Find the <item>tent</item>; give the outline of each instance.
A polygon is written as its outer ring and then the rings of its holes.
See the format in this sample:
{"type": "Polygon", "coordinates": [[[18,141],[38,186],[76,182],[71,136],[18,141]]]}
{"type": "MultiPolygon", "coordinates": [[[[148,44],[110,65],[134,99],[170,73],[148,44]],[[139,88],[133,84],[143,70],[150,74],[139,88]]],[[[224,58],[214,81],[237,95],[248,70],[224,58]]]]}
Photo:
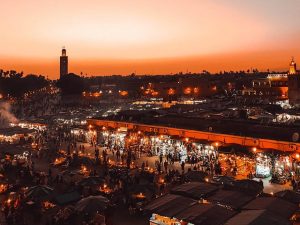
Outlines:
{"type": "Polygon", "coordinates": [[[250,202],[242,208],[245,210],[265,210],[269,212],[282,217],[288,219],[295,213],[298,208],[298,206],[297,205],[279,198],[275,197],[259,197],[250,202]]]}
{"type": "Polygon", "coordinates": [[[80,157],[78,158],[78,162],[81,166],[83,164],[84,165],[93,166],[95,164],[94,160],[88,157],[80,157]]]}
{"type": "Polygon", "coordinates": [[[79,170],[64,170],[66,171],[61,171],[63,172],[59,173],[63,178],[65,181],[69,182],[82,179],[83,175],[81,174],[80,174],[79,170]]]}
{"type": "Polygon", "coordinates": [[[186,177],[189,181],[202,182],[203,182],[208,175],[207,173],[201,171],[197,171],[191,170],[193,171],[189,171],[186,173],[186,177]]]}
{"type": "Polygon", "coordinates": [[[71,203],[76,202],[81,199],[81,198],[80,194],[76,191],[72,191],[74,192],[71,192],[59,195],[54,197],[55,202],[59,205],[66,205],[71,203]]]}
{"type": "Polygon", "coordinates": [[[153,185],[149,184],[143,184],[145,185],[139,184],[135,184],[137,185],[133,185],[128,191],[130,191],[128,192],[134,195],[142,193],[149,199],[151,199],[155,192],[155,189],[153,185]]]}
{"type": "Polygon", "coordinates": [[[226,184],[225,188],[227,188],[235,190],[244,192],[248,194],[249,195],[257,196],[257,195],[262,193],[264,188],[262,183],[254,180],[246,179],[242,179],[244,180],[238,180],[234,181],[232,186],[227,186],[226,184]]]}
{"type": "Polygon", "coordinates": [[[35,130],[26,128],[16,127],[8,127],[6,128],[0,128],[0,135],[11,136],[16,135],[14,134],[20,135],[24,135],[31,134],[35,132],[35,130]]]}
{"type": "Polygon", "coordinates": [[[233,177],[225,176],[215,176],[212,178],[212,182],[219,184],[229,185],[233,185],[233,184],[235,180],[233,177]]]}
{"type": "Polygon", "coordinates": [[[10,155],[23,154],[23,152],[28,151],[28,153],[31,149],[31,147],[22,145],[22,146],[14,144],[4,144],[0,143],[0,153],[6,154],[10,155]]]}
{"type": "Polygon", "coordinates": [[[58,219],[66,220],[72,216],[74,216],[75,210],[76,209],[72,206],[67,206],[67,207],[60,209],[56,215],[56,217],[60,218],[58,219]]]}
{"type": "Polygon", "coordinates": [[[97,212],[106,210],[107,209],[109,205],[109,201],[106,197],[99,195],[97,196],[90,196],[82,199],[78,202],[76,203],[75,208],[76,211],[85,213],[89,214],[93,214],[97,212]]]}
{"type": "Polygon", "coordinates": [[[285,190],[283,191],[282,191],[275,193],[275,196],[290,202],[296,204],[300,204],[300,193],[290,190],[285,190]]]}
{"type": "Polygon", "coordinates": [[[224,224],[227,225],[291,225],[291,223],[289,220],[273,214],[265,210],[245,210],[247,211],[243,211],[237,215],[230,219],[224,224]]]}
{"type": "Polygon", "coordinates": [[[48,186],[44,185],[38,185],[28,188],[28,189],[25,193],[25,195],[26,199],[35,201],[39,201],[46,200],[50,198],[53,192],[53,189],[48,186]]]}
{"type": "Polygon", "coordinates": [[[171,193],[181,195],[186,197],[190,197],[194,199],[198,200],[202,198],[210,196],[215,192],[218,190],[218,186],[210,183],[198,182],[189,182],[191,183],[186,183],[173,188],[171,191],[171,193]]]}
{"type": "Polygon", "coordinates": [[[181,196],[178,195],[168,194],[155,199],[147,205],[144,209],[145,212],[149,214],[154,213],[171,218],[175,216],[177,214],[181,212],[185,209],[197,203],[195,200],[181,196]]]}
{"type": "Polygon", "coordinates": [[[104,180],[102,178],[95,176],[91,176],[84,178],[80,181],[79,180],[78,185],[83,186],[94,186],[99,185],[104,183],[104,180]]]}
{"type": "Polygon", "coordinates": [[[225,223],[229,218],[233,217],[236,213],[235,211],[226,208],[218,205],[203,203],[199,203],[201,204],[196,204],[184,210],[176,215],[175,216],[177,219],[194,224],[201,225],[221,225],[225,223]]]}
{"type": "Polygon", "coordinates": [[[245,205],[249,202],[255,198],[252,196],[246,195],[245,193],[237,191],[220,189],[222,190],[217,191],[215,194],[208,198],[206,199],[212,202],[216,203],[233,208],[234,209],[239,209],[245,205]]]}

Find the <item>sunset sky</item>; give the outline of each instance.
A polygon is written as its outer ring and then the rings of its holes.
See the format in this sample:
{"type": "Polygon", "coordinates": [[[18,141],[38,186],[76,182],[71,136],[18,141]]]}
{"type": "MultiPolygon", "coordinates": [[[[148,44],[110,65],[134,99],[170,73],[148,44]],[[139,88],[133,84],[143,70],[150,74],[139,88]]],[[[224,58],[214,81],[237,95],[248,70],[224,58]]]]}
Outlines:
{"type": "Polygon", "coordinates": [[[287,70],[292,55],[300,64],[300,0],[108,0],[1,0],[0,6],[1,12],[0,26],[1,30],[0,53],[0,68],[22,70],[26,73],[42,74],[54,79],[59,76],[59,57],[62,46],[66,46],[69,59],[69,72],[80,73],[91,75],[129,74],[133,72],[140,74],[169,74],[181,71],[199,72],[205,69],[215,73],[224,70],[238,70],[251,68],[278,70],[287,70]]]}

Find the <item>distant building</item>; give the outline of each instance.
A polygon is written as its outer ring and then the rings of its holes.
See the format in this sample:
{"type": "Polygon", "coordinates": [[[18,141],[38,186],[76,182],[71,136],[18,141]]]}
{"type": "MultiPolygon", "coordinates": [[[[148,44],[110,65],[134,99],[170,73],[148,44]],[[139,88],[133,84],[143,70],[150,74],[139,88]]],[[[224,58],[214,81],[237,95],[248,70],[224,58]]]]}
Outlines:
{"type": "Polygon", "coordinates": [[[293,57],[289,67],[289,72],[284,74],[270,74],[264,78],[259,78],[252,81],[252,87],[243,89],[241,93],[245,97],[249,97],[262,99],[266,99],[270,101],[284,100],[288,100],[291,105],[300,105],[300,75],[297,69],[296,64],[293,57]]]}
{"type": "Polygon", "coordinates": [[[214,81],[205,80],[197,78],[187,78],[181,79],[181,78],[177,81],[167,81],[163,82],[149,83],[143,90],[143,96],[150,98],[161,98],[167,101],[174,101],[180,99],[178,98],[194,99],[211,96],[218,93],[217,85],[218,84],[214,81]]]}
{"type": "Polygon", "coordinates": [[[295,62],[293,58],[290,64],[288,79],[288,87],[289,103],[292,105],[300,105],[300,75],[297,71],[296,63],[295,62]]]}
{"type": "Polygon", "coordinates": [[[253,97],[262,99],[266,99],[270,101],[284,100],[288,99],[288,81],[287,74],[270,74],[265,78],[259,78],[252,81],[252,87],[248,89],[242,90],[242,94],[246,97],[253,97]]]}
{"type": "Polygon", "coordinates": [[[66,54],[66,50],[63,46],[62,53],[62,55],[60,57],[60,79],[63,76],[68,74],[68,56],[66,54]]]}

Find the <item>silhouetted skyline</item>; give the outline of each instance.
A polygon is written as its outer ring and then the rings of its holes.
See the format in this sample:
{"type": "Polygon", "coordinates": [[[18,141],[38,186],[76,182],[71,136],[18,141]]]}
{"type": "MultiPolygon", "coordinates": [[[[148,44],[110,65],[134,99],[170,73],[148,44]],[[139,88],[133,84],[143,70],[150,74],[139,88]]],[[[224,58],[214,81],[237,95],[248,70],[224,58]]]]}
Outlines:
{"type": "Polygon", "coordinates": [[[300,48],[298,42],[300,38],[300,23],[299,19],[300,2],[294,0],[282,1],[278,0],[270,1],[237,1],[233,0],[217,1],[148,1],[144,0],[124,1],[99,1],[93,0],[88,2],[68,0],[58,1],[46,1],[38,2],[31,0],[24,2],[17,2],[13,0],[4,2],[1,6],[4,19],[0,21],[0,26],[3,30],[0,46],[1,51],[0,56],[2,69],[11,69],[22,70],[26,73],[34,73],[47,75],[51,78],[59,78],[59,61],[57,57],[62,46],[66,46],[70,60],[69,72],[80,73],[91,75],[129,74],[133,72],[140,74],[167,74],[186,71],[197,72],[204,70],[215,72],[222,70],[245,70],[249,68],[258,68],[262,70],[284,70],[291,56],[300,59],[300,48]],[[14,17],[10,15],[14,10],[14,17]]]}

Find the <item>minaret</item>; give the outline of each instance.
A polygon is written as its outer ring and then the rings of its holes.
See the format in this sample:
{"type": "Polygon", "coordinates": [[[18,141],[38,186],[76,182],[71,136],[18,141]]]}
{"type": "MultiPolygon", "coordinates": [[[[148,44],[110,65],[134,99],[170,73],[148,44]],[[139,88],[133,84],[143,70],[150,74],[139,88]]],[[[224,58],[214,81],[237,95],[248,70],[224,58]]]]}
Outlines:
{"type": "Polygon", "coordinates": [[[290,64],[289,70],[289,74],[293,75],[297,73],[296,62],[295,64],[294,57],[292,57],[292,60],[290,64]]]}
{"type": "Polygon", "coordinates": [[[60,79],[63,76],[68,74],[68,56],[66,54],[66,50],[64,46],[62,49],[62,55],[60,57],[60,79]]]}
{"type": "Polygon", "coordinates": [[[293,57],[289,67],[288,84],[288,90],[289,104],[299,107],[300,107],[300,77],[298,74],[297,76],[296,64],[294,60],[294,58],[293,57]]]}

